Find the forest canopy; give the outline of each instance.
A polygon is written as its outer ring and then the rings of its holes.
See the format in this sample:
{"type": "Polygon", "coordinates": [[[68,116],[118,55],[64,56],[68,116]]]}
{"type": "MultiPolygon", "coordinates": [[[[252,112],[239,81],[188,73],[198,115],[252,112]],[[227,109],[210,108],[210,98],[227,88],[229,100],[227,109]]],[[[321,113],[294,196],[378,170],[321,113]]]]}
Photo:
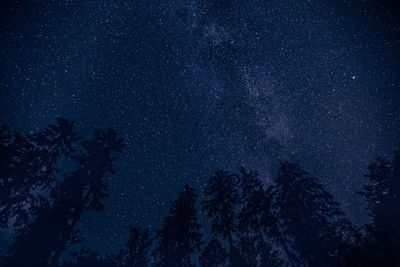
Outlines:
{"type": "Polygon", "coordinates": [[[77,133],[74,122],[64,118],[56,118],[56,122],[38,133],[24,134],[14,131],[3,125],[0,130],[0,226],[13,233],[13,240],[0,260],[2,266],[206,266],[400,266],[400,209],[400,151],[395,152],[392,159],[379,157],[369,165],[365,176],[367,183],[359,193],[364,198],[371,221],[363,225],[354,225],[347,218],[340,204],[318,179],[294,162],[282,162],[271,184],[265,184],[257,171],[239,167],[237,171],[217,170],[210,176],[203,190],[186,184],[171,205],[168,213],[158,231],[143,229],[126,222],[129,239],[118,253],[103,255],[89,247],[82,248],[83,237],[79,233],[78,222],[87,211],[96,212],[106,208],[103,201],[109,194],[107,180],[108,175],[118,176],[118,170],[114,170],[114,162],[123,151],[124,143],[115,130],[95,131],[90,138],[84,139],[77,133]],[[63,168],[60,162],[67,160],[73,162],[73,168],[63,168]],[[61,257],[67,251],[72,251],[68,257],[61,257]],[[204,215],[207,221],[199,220],[204,215]]]}

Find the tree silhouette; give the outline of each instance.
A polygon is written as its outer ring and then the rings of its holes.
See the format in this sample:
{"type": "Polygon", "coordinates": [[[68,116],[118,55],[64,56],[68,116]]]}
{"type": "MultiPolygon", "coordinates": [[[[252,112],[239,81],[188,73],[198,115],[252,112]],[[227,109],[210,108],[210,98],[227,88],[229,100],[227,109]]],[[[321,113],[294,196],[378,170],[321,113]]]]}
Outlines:
{"type": "Polygon", "coordinates": [[[107,258],[105,259],[101,258],[98,252],[92,251],[85,249],[82,248],[79,252],[75,252],[71,253],[73,260],[67,261],[60,265],[63,267],[115,267],[116,263],[111,259],[107,258]]]}
{"type": "Polygon", "coordinates": [[[262,182],[258,178],[258,173],[253,171],[247,172],[242,166],[240,169],[240,174],[238,177],[240,189],[240,199],[242,200],[243,204],[238,216],[238,225],[240,230],[247,233],[254,232],[260,233],[262,229],[262,221],[269,211],[266,195],[264,190],[262,182]]]}
{"type": "Polygon", "coordinates": [[[193,253],[200,250],[202,234],[200,233],[201,227],[197,221],[197,211],[195,205],[195,203],[197,196],[194,189],[185,184],[184,189],[179,195],[177,199],[173,202],[169,211],[170,215],[166,217],[163,225],[157,232],[158,242],[158,246],[152,254],[158,258],[157,266],[195,266],[191,258],[193,253]]]}
{"type": "Polygon", "coordinates": [[[221,244],[216,238],[213,238],[207,245],[203,250],[200,256],[199,257],[199,261],[202,267],[222,267],[227,266],[228,254],[225,249],[221,244]]]}
{"type": "Polygon", "coordinates": [[[255,266],[259,267],[274,266],[282,266],[283,262],[280,258],[280,254],[272,248],[271,244],[262,239],[257,235],[242,235],[239,243],[241,255],[242,262],[242,266],[255,266]]]}
{"type": "Polygon", "coordinates": [[[40,132],[26,135],[11,131],[5,126],[0,126],[0,227],[8,227],[13,230],[14,239],[1,266],[41,266],[94,266],[98,267],[121,266],[192,266],[281,266],[286,264],[281,258],[287,259],[289,265],[302,266],[400,266],[400,165],[400,150],[389,160],[379,158],[369,166],[367,177],[369,182],[360,193],[365,199],[372,222],[361,227],[351,225],[345,217],[341,207],[319,182],[296,164],[282,162],[273,186],[265,187],[255,171],[248,171],[242,166],[237,174],[219,170],[209,179],[204,189],[204,200],[200,205],[209,219],[213,237],[200,253],[202,235],[197,213],[195,189],[187,185],[171,205],[170,213],[157,233],[153,253],[148,255],[154,244],[150,231],[130,226],[130,236],[124,248],[117,254],[102,258],[98,252],[84,249],[70,255],[72,260],[61,263],[61,253],[70,246],[81,241],[77,227],[77,223],[86,211],[99,211],[105,207],[101,200],[107,196],[107,176],[114,173],[115,152],[121,152],[124,145],[113,130],[95,132],[92,138],[81,141],[74,129],[74,122],[58,117],[54,125],[50,125],[40,132]],[[63,170],[57,169],[65,160],[73,164],[63,170]]]}
{"type": "Polygon", "coordinates": [[[269,243],[277,236],[276,221],[271,211],[271,195],[264,189],[261,181],[258,177],[258,173],[252,171],[248,172],[241,166],[239,175],[240,187],[240,195],[243,205],[238,216],[240,236],[240,251],[248,266],[279,266],[283,263],[279,259],[279,253],[273,251],[272,247],[269,243]]]}
{"type": "Polygon", "coordinates": [[[220,235],[224,240],[228,240],[231,251],[233,247],[233,237],[237,227],[237,220],[238,206],[240,202],[239,197],[237,176],[221,170],[218,170],[214,175],[210,177],[204,190],[205,199],[202,203],[203,210],[207,212],[207,217],[211,219],[211,231],[220,235]]]}
{"type": "Polygon", "coordinates": [[[111,130],[106,132],[96,131],[92,139],[82,142],[83,150],[77,155],[72,156],[79,164],[76,170],[67,176],[52,192],[52,206],[41,208],[39,212],[36,220],[29,224],[16,236],[16,240],[9,249],[10,256],[7,260],[6,266],[47,266],[56,265],[62,251],[69,245],[79,241],[75,227],[82,214],[86,210],[101,210],[103,206],[100,199],[106,196],[107,185],[105,181],[105,176],[109,173],[113,174],[114,172],[112,165],[115,158],[111,156],[113,152],[121,152],[123,145],[121,139],[117,139],[115,131],[111,130]],[[40,246],[36,243],[40,240],[40,246]]]}
{"type": "Polygon", "coordinates": [[[399,207],[400,203],[400,151],[396,151],[394,157],[390,161],[380,157],[368,167],[368,174],[366,176],[369,180],[369,184],[364,187],[361,194],[367,202],[369,214],[373,223],[366,225],[366,229],[365,239],[357,264],[365,266],[374,266],[378,265],[385,266],[400,266],[400,211],[399,207]]]}
{"type": "Polygon", "coordinates": [[[130,236],[128,241],[125,245],[125,248],[118,254],[117,258],[118,266],[140,267],[144,267],[149,266],[149,261],[148,257],[149,251],[152,245],[153,240],[149,230],[143,230],[139,228],[134,227],[130,226],[130,236]]]}
{"type": "Polygon", "coordinates": [[[340,265],[342,260],[339,251],[343,242],[341,232],[346,230],[341,228],[347,224],[340,206],[316,179],[310,177],[307,172],[301,169],[299,165],[285,162],[281,164],[279,172],[272,188],[274,212],[279,224],[281,235],[280,239],[290,263],[294,265],[323,266],[333,266],[340,265]]]}
{"type": "Polygon", "coordinates": [[[15,232],[21,229],[36,216],[37,208],[49,204],[46,197],[57,179],[56,174],[58,171],[55,166],[62,157],[70,157],[74,151],[73,146],[79,139],[74,130],[74,122],[68,120],[63,118],[56,118],[57,124],[49,126],[42,132],[25,136],[15,132],[11,132],[7,127],[2,126],[0,130],[0,166],[1,170],[0,177],[0,204],[2,208],[0,210],[0,225],[6,228],[10,222],[15,232]]]}
{"type": "Polygon", "coordinates": [[[56,117],[57,125],[50,125],[46,127],[44,131],[33,135],[31,139],[36,144],[38,148],[46,150],[49,154],[55,158],[62,156],[70,156],[75,150],[72,146],[80,139],[74,129],[75,122],[69,120],[61,117],[56,117]]]}
{"type": "Polygon", "coordinates": [[[241,202],[240,200],[238,176],[222,170],[218,170],[214,175],[210,177],[204,190],[205,199],[202,203],[203,210],[206,211],[207,217],[211,219],[211,231],[216,235],[221,236],[223,240],[227,240],[229,245],[229,250],[230,266],[242,266],[244,263],[234,239],[237,231],[238,223],[238,214],[241,202]]]}

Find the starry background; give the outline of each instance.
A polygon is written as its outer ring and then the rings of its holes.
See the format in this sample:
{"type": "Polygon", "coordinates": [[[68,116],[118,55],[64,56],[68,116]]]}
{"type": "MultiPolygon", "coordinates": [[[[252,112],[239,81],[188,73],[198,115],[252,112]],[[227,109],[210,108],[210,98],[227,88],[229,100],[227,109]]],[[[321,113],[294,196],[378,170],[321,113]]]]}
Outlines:
{"type": "Polygon", "coordinates": [[[241,165],[258,170],[266,184],[273,178],[279,160],[292,160],[298,162],[314,176],[319,178],[343,205],[349,217],[356,222],[366,220],[363,203],[354,193],[361,188],[368,163],[378,155],[388,155],[400,146],[400,36],[399,9],[390,1],[247,0],[101,1],[0,1],[0,122],[26,133],[38,131],[60,116],[75,120],[82,136],[87,136],[95,129],[115,128],[128,145],[116,164],[117,174],[109,178],[111,196],[105,200],[106,208],[103,212],[85,214],[80,225],[82,235],[86,236],[86,244],[101,251],[109,252],[122,246],[127,237],[126,224],[155,228],[159,226],[171,203],[186,182],[200,190],[209,175],[217,168],[235,170],[241,165]]]}

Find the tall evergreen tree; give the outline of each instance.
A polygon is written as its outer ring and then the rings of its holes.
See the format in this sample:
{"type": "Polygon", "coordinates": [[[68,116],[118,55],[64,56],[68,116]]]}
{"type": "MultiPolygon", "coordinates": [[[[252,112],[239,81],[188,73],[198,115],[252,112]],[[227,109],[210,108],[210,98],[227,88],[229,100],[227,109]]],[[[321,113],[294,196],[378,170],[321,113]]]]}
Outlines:
{"type": "Polygon", "coordinates": [[[82,214],[86,210],[101,210],[103,205],[100,199],[106,196],[107,185],[105,181],[106,175],[110,173],[114,174],[113,165],[114,157],[112,156],[113,152],[120,152],[123,146],[122,140],[117,138],[115,131],[111,130],[105,132],[96,131],[92,139],[82,142],[83,150],[77,155],[73,157],[79,163],[78,168],[64,179],[54,190],[52,196],[53,201],[51,206],[42,208],[39,213],[36,220],[31,223],[21,232],[16,236],[16,240],[12,245],[9,250],[10,257],[8,258],[6,266],[51,266],[57,264],[61,253],[69,244],[78,241],[75,227],[82,214]]]}
{"type": "Polygon", "coordinates": [[[258,173],[252,171],[248,172],[242,167],[240,170],[239,182],[240,180],[240,196],[242,203],[238,218],[238,226],[241,233],[249,233],[257,234],[261,237],[268,235],[272,238],[277,234],[276,221],[272,212],[272,196],[269,188],[265,190],[262,182],[258,177],[258,173]]]}
{"type": "Polygon", "coordinates": [[[240,175],[238,176],[240,192],[240,198],[243,203],[240,211],[238,215],[238,225],[241,232],[249,233],[250,232],[255,232],[259,233],[262,229],[262,222],[263,218],[269,210],[266,201],[267,201],[265,191],[264,191],[262,182],[258,178],[258,173],[253,171],[247,172],[242,166],[240,169],[240,175]]]}
{"type": "Polygon", "coordinates": [[[62,157],[70,157],[74,151],[73,147],[79,138],[74,130],[74,122],[68,120],[63,118],[56,118],[57,124],[48,126],[44,131],[38,133],[25,136],[11,131],[3,125],[0,130],[0,167],[1,171],[0,176],[0,225],[6,228],[10,222],[12,228],[17,232],[35,217],[38,207],[49,204],[47,196],[53,187],[57,179],[56,173],[58,172],[56,165],[62,157]]]}
{"type": "Polygon", "coordinates": [[[115,267],[116,265],[115,261],[114,261],[110,258],[101,258],[98,252],[94,251],[91,251],[87,249],[81,249],[80,251],[71,253],[72,259],[61,264],[58,266],[65,267],[115,267]]]}
{"type": "Polygon", "coordinates": [[[383,158],[379,158],[369,166],[367,175],[365,175],[369,180],[369,184],[364,187],[361,194],[367,202],[369,214],[372,219],[372,223],[367,225],[364,246],[361,253],[358,264],[365,266],[374,266],[378,265],[385,266],[400,266],[400,257],[399,253],[400,249],[400,177],[400,151],[396,151],[393,160],[387,160],[383,158]]]}
{"type": "Polygon", "coordinates": [[[148,257],[149,251],[152,245],[153,240],[151,234],[149,230],[143,230],[139,228],[134,227],[130,227],[130,236],[128,241],[125,245],[125,248],[118,254],[117,259],[117,266],[138,267],[144,267],[149,266],[149,261],[148,257]]]}
{"type": "Polygon", "coordinates": [[[294,265],[323,266],[334,266],[342,264],[339,252],[343,241],[341,234],[345,229],[346,222],[344,214],[339,205],[317,180],[309,176],[308,173],[301,169],[299,165],[290,163],[282,163],[278,175],[272,188],[274,212],[279,224],[281,235],[280,239],[290,263],[294,265]]]}
{"type": "Polygon", "coordinates": [[[238,177],[225,171],[219,170],[214,175],[210,177],[204,190],[205,199],[202,203],[203,210],[207,212],[207,217],[211,219],[211,228],[212,232],[221,236],[224,240],[228,240],[231,250],[233,247],[233,240],[237,227],[237,223],[238,206],[240,203],[238,188],[238,177]]]}
{"type": "Polygon", "coordinates": [[[276,223],[271,210],[271,195],[264,189],[263,184],[258,177],[258,173],[251,171],[248,172],[241,166],[239,175],[240,187],[240,197],[242,201],[241,209],[238,216],[240,237],[240,250],[243,258],[249,266],[280,266],[282,263],[279,258],[279,253],[275,252],[270,244],[277,235],[276,223]]]}
{"type": "Polygon", "coordinates": [[[282,266],[283,262],[280,257],[280,253],[273,249],[271,244],[265,240],[260,238],[260,236],[256,235],[242,235],[239,243],[242,262],[241,266],[264,267],[282,266]]]}
{"type": "Polygon", "coordinates": [[[210,240],[210,241],[207,245],[203,250],[199,258],[199,261],[202,267],[222,267],[227,266],[228,254],[225,249],[221,244],[216,238],[214,238],[210,240]]]}
{"type": "Polygon", "coordinates": [[[204,190],[205,200],[202,202],[203,210],[206,211],[207,217],[211,219],[211,231],[216,235],[221,236],[223,240],[227,240],[229,245],[229,260],[231,266],[241,266],[244,264],[238,249],[238,246],[235,244],[238,224],[238,214],[241,202],[239,192],[239,183],[237,175],[225,171],[219,170],[214,175],[210,177],[204,190]]]}
{"type": "Polygon", "coordinates": [[[190,257],[197,251],[199,251],[202,243],[201,238],[202,238],[201,227],[198,223],[197,212],[195,205],[197,196],[194,189],[186,184],[184,190],[173,203],[169,211],[170,215],[166,217],[163,226],[157,231],[158,245],[153,254],[158,260],[157,266],[166,266],[170,267],[177,266],[187,267],[196,265],[195,264],[190,257]]]}

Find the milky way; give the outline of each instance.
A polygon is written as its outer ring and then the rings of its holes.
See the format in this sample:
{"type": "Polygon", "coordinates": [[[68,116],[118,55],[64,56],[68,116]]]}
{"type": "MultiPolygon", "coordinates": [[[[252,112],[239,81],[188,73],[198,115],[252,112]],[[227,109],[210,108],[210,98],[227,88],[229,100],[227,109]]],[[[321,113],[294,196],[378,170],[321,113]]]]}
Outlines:
{"type": "Polygon", "coordinates": [[[157,227],[168,210],[169,203],[187,182],[200,190],[208,175],[218,168],[233,170],[241,165],[259,170],[266,184],[272,180],[278,160],[297,161],[314,176],[318,177],[343,204],[347,213],[355,221],[364,219],[360,200],[354,194],[361,186],[368,162],[378,155],[389,154],[400,146],[399,71],[400,25],[396,17],[399,13],[384,1],[313,1],[230,1],[183,0],[179,1],[67,1],[63,2],[31,1],[4,4],[1,9],[0,78],[0,121],[24,132],[37,131],[53,121],[57,115],[76,120],[81,135],[86,135],[96,128],[115,128],[128,144],[116,167],[117,174],[109,179],[111,196],[107,199],[105,212],[86,214],[81,226],[83,233],[96,249],[104,250],[111,246],[120,246],[126,238],[126,224],[157,227]]]}

